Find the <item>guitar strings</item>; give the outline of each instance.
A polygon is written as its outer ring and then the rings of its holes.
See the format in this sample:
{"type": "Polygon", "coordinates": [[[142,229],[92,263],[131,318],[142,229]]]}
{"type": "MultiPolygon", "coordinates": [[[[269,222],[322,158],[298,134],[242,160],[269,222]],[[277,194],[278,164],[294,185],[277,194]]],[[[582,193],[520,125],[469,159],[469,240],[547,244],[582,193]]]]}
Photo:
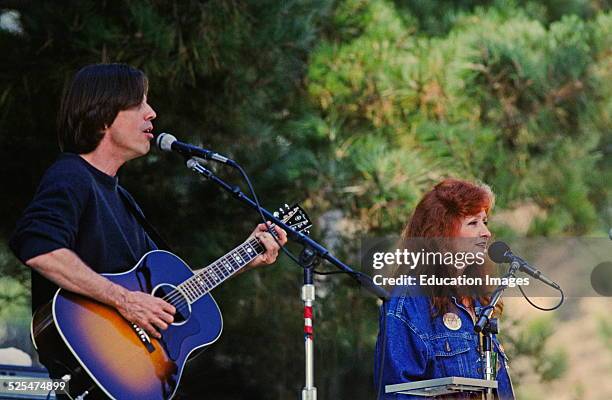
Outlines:
{"type": "Polygon", "coordinates": [[[176,290],[166,295],[164,299],[169,300],[174,306],[174,301],[178,299],[181,300],[175,304],[179,307],[185,306],[185,299],[194,301],[216,287],[223,281],[245,265],[258,255],[262,253],[265,249],[257,239],[254,238],[249,241],[236,248],[234,252],[236,259],[227,255],[212,264],[199,273],[188,279],[182,284],[185,290],[183,294],[181,290],[176,290]],[[247,245],[255,251],[255,255],[250,254],[248,250],[245,249],[247,245]],[[202,288],[203,285],[209,285],[203,292],[202,288]],[[246,261],[241,266],[237,261],[246,261]],[[193,280],[200,280],[197,284],[193,280]],[[226,269],[230,273],[226,275],[226,269]],[[218,278],[220,274],[223,278],[218,278]],[[224,261],[226,266],[223,268],[224,261]],[[230,265],[233,269],[230,271],[230,265]]]}
{"type": "Polygon", "coordinates": [[[233,257],[229,257],[230,262],[228,262],[228,256],[225,256],[206,267],[199,273],[191,277],[178,286],[184,286],[186,290],[174,289],[166,294],[162,299],[174,306],[179,311],[188,305],[189,300],[194,301],[216,287],[226,278],[230,276],[260,254],[265,249],[257,239],[255,237],[249,241],[244,243],[236,248],[234,252],[237,253],[242,261],[251,256],[244,248],[247,244],[255,251],[255,255],[241,266],[233,257]],[[224,269],[219,265],[224,261],[232,266],[233,271],[226,275],[224,269]],[[212,287],[206,287],[207,290],[202,291],[202,286],[194,283],[193,280],[198,278],[202,279],[208,285],[212,287]],[[209,272],[215,273],[215,278],[209,277],[209,272]],[[224,276],[219,280],[218,275],[224,276]],[[255,249],[256,245],[260,249],[255,249]],[[189,298],[193,295],[193,299],[189,298]]]}
{"type": "Polygon", "coordinates": [[[179,309],[185,306],[185,299],[194,301],[216,287],[225,279],[230,276],[258,255],[262,253],[265,249],[257,239],[253,239],[236,248],[235,252],[238,256],[237,258],[226,256],[206,268],[198,274],[183,283],[184,291],[175,291],[168,297],[173,305],[175,300],[179,299],[176,305],[179,309]],[[252,257],[245,248],[247,244],[257,253],[252,257]],[[202,291],[202,285],[204,281],[208,285],[207,290],[202,291]],[[226,275],[226,271],[222,266],[224,261],[230,274],[226,275]],[[194,278],[202,280],[199,285],[194,282],[194,278]],[[247,260],[242,266],[236,260],[242,261],[247,260]],[[221,280],[218,275],[223,277],[221,280]],[[233,269],[230,271],[229,266],[233,269]]]}
{"type": "Polygon", "coordinates": [[[203,272],[209,271],[208,270],[218,264],[222,260],[218,260],[211,265],[207,267],[201,272],[188,279],[180,285],[186,289],[185,291],[180,290],[174,290],[167,294],[163,299],[170,302],[177,299],[179,297],[187,297],[196,295],[197,298],[197,287],[192,283],[193,277],[198,277],[203,280],[209,285],[213,283],[208,275],[203,272]]]}
{"type": "MultiPolygon", "coordinates": [[[[225,270],[220,268],[219,266],[224,259],[227,264],[231,264],[227,260],[227,256],[206,267],[201,273],[195,275],[187,280],[182,284],[186,291],[174,290],[164,297],[164,300],[171,302],[175,300],[179,297],[183,298],[186,297],[190,300],[190,295],[195,300],[206,293],[207,291],[202,292],[202,286],[194,283],[193,280],[198,278],[204,281],[211,287],[207,287],[208,291],[212,290],[219,283],[210,277],[210,272],[214,272],[216,280],[218,275],[222,275],[224,279],[238,270],[241,266],[232,258],[230,258],[233,269],[228,276],[226,275],[225,270]]],[[[253,240],[251,240],[236,248],[236,252],[241,253],[241,258],[246,258],[245,255],[244,246],[247,244],[254,249],[253,240]]]]}

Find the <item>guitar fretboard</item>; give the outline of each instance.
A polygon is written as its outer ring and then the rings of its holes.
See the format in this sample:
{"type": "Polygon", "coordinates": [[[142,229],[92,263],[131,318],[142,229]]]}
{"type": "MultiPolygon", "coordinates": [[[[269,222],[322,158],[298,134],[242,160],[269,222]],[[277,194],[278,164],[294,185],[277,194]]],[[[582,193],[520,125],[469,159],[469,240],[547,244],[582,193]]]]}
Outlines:
{"type": "Polygon", "coordinates": [[[178,288],[186,297],[190,304],[193,303],[219,285],[238,271],[259,255],[265,252],[265,248],[255,237],[243,243],[222,257],[218,259],[179,285],[178,288]]]}

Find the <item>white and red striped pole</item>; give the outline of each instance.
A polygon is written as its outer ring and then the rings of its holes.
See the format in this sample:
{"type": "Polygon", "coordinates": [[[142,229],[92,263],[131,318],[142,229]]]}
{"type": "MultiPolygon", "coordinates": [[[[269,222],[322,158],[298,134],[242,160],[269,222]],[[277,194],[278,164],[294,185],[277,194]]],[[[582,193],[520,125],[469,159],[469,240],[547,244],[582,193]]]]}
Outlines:
{"type": "Polygon", "coordinates": [[[314,340],[313,336],[314,332],[313,321],[313,307],[312,305],[315,299],[315,287],[312,280],[312,270],[309,268],[305,268],[305,283],[302,288],[302,299],[304,303],[304,330],[305,352],[305,385],[302,391],[302,400],[317,400],[316,389],[314,385],[314,340]]]}

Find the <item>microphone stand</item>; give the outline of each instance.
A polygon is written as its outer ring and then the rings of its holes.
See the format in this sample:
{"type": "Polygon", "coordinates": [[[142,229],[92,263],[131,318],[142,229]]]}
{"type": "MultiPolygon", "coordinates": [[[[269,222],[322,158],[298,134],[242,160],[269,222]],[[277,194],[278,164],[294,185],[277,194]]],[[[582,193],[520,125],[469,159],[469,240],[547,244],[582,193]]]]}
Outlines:
{"type": "MultiPolygon", "coordinates": [[[[302,391],[302,400],[316,400],[317,396],[314,381],[313,303],[315,299],[315,288],[313,278],[315,266],[323,259],[350,275],[364,288],[383,300],[387,300],[389,296],[386,290],[374,284],[370,277],[358,271],[354,270],[332,255],[329,250],[306,235],[288,226],[263,207],[259,207],[253,200],[243,193],[238,186],[232,186],[217,176],[210,170],[205,167],[194,158],[189,158],[186,162],[187,167],[215,183],[236,198],[252,208],[259,211],[269,220],[286,231],[288,237],[304,246],[299,258],[299,263],[304,271],[301,298],[304,304],[305,373],[305,385],[302,391]]],[[[227,164],[236,167],[233,162],[227,164]]]]}
{"type": "MultiPolygon", "coordinates": [[[[499,334],[497,319],[492,319],[491,316],[498,302],[508,285],[501,284],[494,291],[489,304],[481,309],[478,316],[477,322],[474,327],[474,332],[482,334],[483,338],[482,352],[484,353],[484,360],[485,364],[483,370],[484,379],[492,381],[496,380],[496,366],[493,365],[493,357],[492,334],[499,334]]],[[[520,267],[519,262],[513,261],[510,265],[509,271],[501,279],[513,277],[520,267]]],[[[486,400],[494,400],[493,389],[489,388],[485,394],[486,400]]]]}
{"type": "Polygon", "coordinates": [[[316,252],[306,245],[299,256],[299,261],[303,268],[303,284],[301,292],[301,297],[304,304],[304,323],[305,367],[305,385],[302,391],[302,400],[317,400],[317,391],[314,385],[314,346],[313,305],[315,298],[315,287],[313,279],[314,272],[314,268],[320,261],[316,252]]]}

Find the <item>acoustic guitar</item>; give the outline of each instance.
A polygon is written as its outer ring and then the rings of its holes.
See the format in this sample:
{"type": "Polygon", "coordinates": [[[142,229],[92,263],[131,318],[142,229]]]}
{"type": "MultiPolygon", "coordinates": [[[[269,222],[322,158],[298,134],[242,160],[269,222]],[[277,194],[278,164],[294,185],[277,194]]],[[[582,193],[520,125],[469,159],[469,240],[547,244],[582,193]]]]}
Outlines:
{"type": "MultiPolygon", "coordinates": [[[[178,257],[170,252],[158,250],[149,252],[129,271],[115,274],[103,274],[107,279],[132,291],[138,290],[162,298],[176,308],[174,322],[161,332],[161,339],[152,338],[139,326],[128,321],[113,308],[89,298],[63,289],[57,291],[52,301],[38,310],[32,320],[31,332],[33,344],[42,358],[60,363],[70,371],[69,392],[71,397],[89,399],[104,398],[137,400],[169,399],[174,396],[187,360],[196,351],[212,344],[220,337],[223,324],[221,312],[210,292],[266,250],[257,238],[251,238],[196,273],[178,257]]],[[[284,223],[301,232],[307,232],[312,222],[299,206],[285,206],[278,216],[284,223]]]]}

